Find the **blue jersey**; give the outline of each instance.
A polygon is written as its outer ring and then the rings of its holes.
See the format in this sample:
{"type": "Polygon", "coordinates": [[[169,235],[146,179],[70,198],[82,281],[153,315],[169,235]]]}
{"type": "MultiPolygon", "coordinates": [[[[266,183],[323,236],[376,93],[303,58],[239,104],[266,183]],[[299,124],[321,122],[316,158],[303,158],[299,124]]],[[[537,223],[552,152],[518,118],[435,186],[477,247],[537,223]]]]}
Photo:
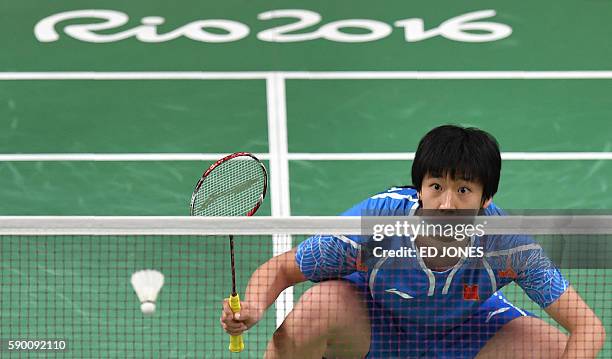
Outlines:
{"type": "MultiPolygon", "coordinates": [[[[440,332],[454,327],[467,321],[497,290],[514,281],[524,290],[529,297],[541,307],[546,307],[558,299],[569,285],[567,281],[544,253],[541,247],[529,236],[515,235],[493,236],[472,236],[470,246],[482,248],[482,255],[478,257],[463,257],[450,269],[440,272],[429,269],[420,256],[406,257],[381,257],[363,269],[360,265],[361,250],[365,240],[362,236],[334,236],[318,235],[309,238],[299,245],[296,254],[296,261],[303,274],[313,282],[343,278],[366,285],[372,301],[391,318],[397,326],[414,330],[415,326],[440,332]]],[[[413,214],[419,206],[418,194],[414,188],[392,188],[369,198],[345,212],[344,216],[359,216],[365,213],[384,216],[413,214]]],[[[485,209],[485,215],[504,215],[500,209],[492,204],[485,209]]],[[[414,241],[406,238],[398,241],[397,246],[414,246],[414,241]]]]}

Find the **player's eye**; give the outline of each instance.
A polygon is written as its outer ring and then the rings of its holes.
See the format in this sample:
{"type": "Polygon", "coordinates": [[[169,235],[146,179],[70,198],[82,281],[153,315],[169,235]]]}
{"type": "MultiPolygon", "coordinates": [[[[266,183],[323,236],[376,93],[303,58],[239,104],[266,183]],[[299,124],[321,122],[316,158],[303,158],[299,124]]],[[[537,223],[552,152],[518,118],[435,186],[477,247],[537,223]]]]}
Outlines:
{"type": "Polygon", "coordinates": [[[460,187],[458,191],[459,193],[463,194],[467,194],[471,192],[471,190],[469,188],[465,187],[460,187]]]}
{"type": "Polygon", "coordinates": [[[433,190],[437,191],[441,190],[442,186],[437,183],[434,183],[430,185],[430,188],[435,189],[433,190]]]}

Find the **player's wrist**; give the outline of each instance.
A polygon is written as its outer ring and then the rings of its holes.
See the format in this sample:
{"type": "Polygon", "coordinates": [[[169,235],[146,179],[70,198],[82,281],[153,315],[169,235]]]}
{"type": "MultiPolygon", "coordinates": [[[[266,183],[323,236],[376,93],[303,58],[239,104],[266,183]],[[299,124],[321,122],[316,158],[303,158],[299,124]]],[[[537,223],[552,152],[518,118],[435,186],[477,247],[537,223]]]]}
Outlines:
{"type": "Polygon", "coordinates": [[[255,320],[255,322],[258,322],[263,316],[265,312],[265,306],[260,303],[256,302],[253,302],[252,305],[253,316],[255,320]]]}
{"type": "Polygon", "coordinates": [[[260,321],[264,314],[266,309],[264,305],[256,301],[251,301],[248,299],[244,299],[242,302],[242,309],[248,311],[248,317],[251,319],[248,321],[253,323],[249,327],[255,324],[260,321]]]}

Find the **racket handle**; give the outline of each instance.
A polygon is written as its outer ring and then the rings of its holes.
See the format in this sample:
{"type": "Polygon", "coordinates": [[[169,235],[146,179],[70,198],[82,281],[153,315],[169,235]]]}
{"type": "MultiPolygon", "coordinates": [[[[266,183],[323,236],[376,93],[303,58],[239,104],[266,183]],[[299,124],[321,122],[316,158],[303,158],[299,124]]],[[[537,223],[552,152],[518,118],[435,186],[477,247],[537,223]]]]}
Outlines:
{"type": "MultiPolygon", "coordinates": [[[[236,336],[230,335],[229,351],[237,353],[243,351],[244,347],[243,339],[241,334],[236,336]]],[[[233,313],[237,313],[241,310],[240,299],[238,294],[229,296],[229,305],[233,313]]]]}

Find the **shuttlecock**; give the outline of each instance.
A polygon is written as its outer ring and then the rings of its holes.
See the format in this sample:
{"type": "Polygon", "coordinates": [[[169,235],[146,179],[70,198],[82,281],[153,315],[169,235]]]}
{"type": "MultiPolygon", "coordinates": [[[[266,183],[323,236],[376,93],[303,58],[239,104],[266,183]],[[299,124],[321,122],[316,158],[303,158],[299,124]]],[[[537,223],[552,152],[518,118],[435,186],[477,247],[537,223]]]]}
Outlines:
{"type": "Polygon", "coordinates": [[[155,302],[160,291],[164,283],[164,277],[161,272],[154,270],[147,269],[138,271],[132,274],[131,279],[131,283],[141,303],[141,311],[145,314],[152,314],[155,310],[155,302]]]}

